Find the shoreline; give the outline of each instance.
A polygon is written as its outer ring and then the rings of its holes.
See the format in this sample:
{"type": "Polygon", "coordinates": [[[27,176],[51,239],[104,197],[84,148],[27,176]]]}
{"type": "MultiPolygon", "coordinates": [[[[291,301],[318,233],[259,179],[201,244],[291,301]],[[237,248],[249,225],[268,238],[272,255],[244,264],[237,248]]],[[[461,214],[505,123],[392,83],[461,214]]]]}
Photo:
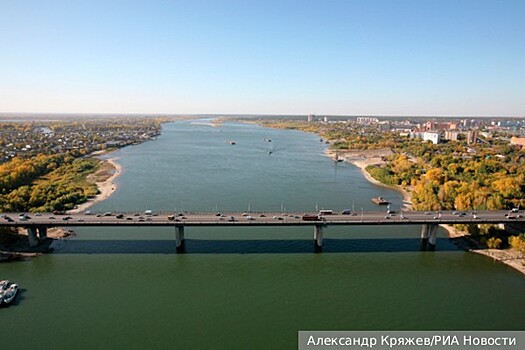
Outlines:
{"type": "MultiPolygon", "coordinates": [[[[5,262],[28,259],[46,253],[51,252],[55,241],[75,236],[75,232],[70,229],[59,227],[48,228],[47,238],[35,247],[30,248],[26,231],[22,229],[17,231],[16,238],[12,238],[12,242],[0,244],[0,262],[5,262]]],[[[95,183],[99,192],[97,195],[73,209],[66,212],[70,213],[79,213],[98,203],[107,199],[116,191],[117,187],[115,180],[122,172],[122,166],[118,163],[116,157],[106,159],[102,159],[101,167],[95,173],[88,175],[87,180],[95,183]]],[[[107,154],[107,152],[93,152],[89,157],[99,156],[103,154],[107,154]]]]}
{"type": "Polygon", "coordinates": [[[104,159],[100,169],[95,173],[88,176],[88,181],[90,176],[92,181],[96,184],[99,192],[96,196],[68,211],[70,213],[79,213],[89,208],[94,205],[107,199],[116,191],[117,187],[115,180],[122,172],[122,166],[118,163],[116,157],[111,157],[113,158],[104,159]],[[97,177],[101,177],[98,180],[97,177]]]}
{"type": "MultiPolygon", "coordinates": [[[[452,225],[440,224],[439,226],[446,230],[449,239],[455,244],[457,248],[465,251],[483,255],[511,267],[525,275],[525,255],[515,250],[511,249],[499,250],[501,249],[492,249],[484,247],[478,242],[472,239],[469,234],[465,233],[454,228],[452,225]]],[[[366,151],[360,153],[359,158],[354,157],[349,159],[343,152],[342,158],[347,162],[359,168],[365,179],[373,184],[401,192],[403,196],[403,207],[407,210],[411,210],[411,196],[410,192],[400,186],[388,185],[382,183],[375,179],[366,171],[366,167],[370,165],[377,165],[386,163],[381,158],[376,155],[372,156],[365,156],[366,151]]],[[[328,149],[325,152],[325,154],[335,160],[336,152],[328,149]]]]}
{"type": "MultiPolygon", "coordinates": [[[[360,169],[360,170],[363,175],[369,182],[382,187],[394,190],[401,193],[403,197],[403,208],[407,210],[411,210],[411,193],[400,186],[389,185],[382,183],[374,178],[366,171],[366,167],[370,165],[378,165],[387,163],[382,158],[387,152],[384,150],[379,150],[377,151],[367,153],[373,153],[373,155],[366,155],[367,151],[359,152],[358,156],[354,155],[350,159],[347,155],[351,152],[342,152],[342,156],[337,156],[360,169]]],[[[324,154],[335,160],[336,152],[332,150],[327,149],[324,154]]]]}

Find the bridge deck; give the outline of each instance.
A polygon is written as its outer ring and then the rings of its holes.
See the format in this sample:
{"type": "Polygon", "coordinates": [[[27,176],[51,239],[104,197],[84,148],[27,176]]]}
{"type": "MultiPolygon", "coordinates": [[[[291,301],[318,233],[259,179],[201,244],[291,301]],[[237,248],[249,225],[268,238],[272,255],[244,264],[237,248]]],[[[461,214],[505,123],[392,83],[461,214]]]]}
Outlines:
{"type": "Polygon", "coordinates": [[[20,213],[6,213],[0,214],[0,226],[25,227],[43,226],[47,227],[68,226],[146,226],[150,227],[159,226],[301,226],[321,224],[328,225],[389,225],[430,224],[449,224],[490,223],[494,224],[503,223],[525,223],[525,211],[512,212],[500,210],[496,211],[457,212],[447,211],[434,212],[406,211],[389,214],[385,212],[367,212],[344,215],[337,213],[333,215],[325,215],[314,221],[305,221],[302,217],[305,212],[285,213],[267,213],[253,212],[249,213],[235,212],[224,213],[220,216],[216,213],[183,213],[176,215],[165,213],[154,213],[147,215],[138,212],[116,213],[73,214],[55,215],[50,213],[32,214],[27,214],[27,218],[20,217],[20,213]]]}

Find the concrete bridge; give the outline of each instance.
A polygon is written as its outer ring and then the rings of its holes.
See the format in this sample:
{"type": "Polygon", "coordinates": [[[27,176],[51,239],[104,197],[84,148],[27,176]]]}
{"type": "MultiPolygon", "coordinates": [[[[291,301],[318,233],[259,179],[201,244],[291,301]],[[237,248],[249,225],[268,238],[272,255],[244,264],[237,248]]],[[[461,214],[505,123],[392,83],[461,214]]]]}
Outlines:
{"type": "Polygon", "coordinates": [[[439,224],[505,224],[514,227],[525,227],[525,210],[515,210],[481,211],[404,211],[400,212],[386,211],[360,212],[342,212],[322,211],[318,213],[292,212],[285,213],[279,212],[226,212],[222,213],[208,212],[185,212],[181,213],[165,212],[116,212],[71,214],[43,213],[32,214],[16,213],[6,213],[0,214],[0,227],[23,227],[27,229],[30,247],[38,245],[39,241],[47,238],[47,229],[51,227],[103,226],[154,227],[170,226],[175,228],[176,247],[178,252],[184,252],[184,235],[186,226],[313,226],[313,235],[315,251],[320,253],[323,243],[323,229],[330,225],[421,225],[421,249],[426,250],[435,250],[437,229],[439,224]]]}

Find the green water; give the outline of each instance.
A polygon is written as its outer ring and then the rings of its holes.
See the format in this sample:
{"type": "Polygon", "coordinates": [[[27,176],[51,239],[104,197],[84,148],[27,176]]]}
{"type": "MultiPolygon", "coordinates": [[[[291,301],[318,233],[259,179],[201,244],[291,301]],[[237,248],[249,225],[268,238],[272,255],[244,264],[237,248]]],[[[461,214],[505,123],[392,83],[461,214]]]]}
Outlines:
{"type": "MultiPolygon", "coordinates": [[[[525,278],[514,270],[484,257],[459,251],[440,233],[437,252],[419,252],[419,227],[327,227],[323,254],[313,254],[312,228],[186,228],[186,255],[175,255],[174,230],[135,228],[78,229],[76,238],[55,244],[55,253],[30,260],[0,265],[0,277],[18,282],[22,289],[15,305],[0,309],[0,333],[3,347],[22,349],[48,348],[61,349],[296,349],[297,330],[456,330],[471,329],[525,330],[525,278]]],[[[248,210],[312,210],[316,208],[368,210],[377,209],[369,198],[379,195],[391,200],[395,209],[401,205],[400,194],[368,183],[356,168],[348,164],[335,164],[323,155],[324,146],[315,135],[232,123],[217,128],[186,121],[164,125],[163,135],[155,141],[123,149],[113,154],[124,168],[114,195],[92,210],[248,210]],[[236,140],[236,145],[227,144],[227,140],[236,140]]]]}

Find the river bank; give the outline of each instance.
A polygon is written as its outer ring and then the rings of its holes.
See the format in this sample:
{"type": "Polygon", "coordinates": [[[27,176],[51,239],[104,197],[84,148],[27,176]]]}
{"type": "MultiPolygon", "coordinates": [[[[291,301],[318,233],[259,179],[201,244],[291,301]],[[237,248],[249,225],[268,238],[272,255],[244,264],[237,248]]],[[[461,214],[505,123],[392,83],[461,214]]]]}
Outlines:
{"type": "MultiPolygon", "coordinates": [[[[53,228],[49,228],[47,232],[47,239],[39,244],[35,247],[29,247],[27,233],[25,229],[18,229],[16,232],[4,234],[0,243],[0,262],[4,262],[29,258],[52,251],[52,245],[54,241],[71,237],[75,235],[74,231],[69,229],[58,227],[53,228]]],[[[88,175],[87,180],[97,185],[99,193],[88,201],[79,205],[74,209],[68,211],[68,213],[79,213],[84,211],[90,207],[106,199],[114,193],[117,187],[115,180],[122,173],[122,169],[121,165],[117,163],[116,158],[111,158],[107,159],[103,159],[100,167],[95,173],[88,175]]],[[[99,156],[106,153],[97,152],[89,156],[99,156]]]]}
{"type": "Polygon", "coordinates": [[[90,199],[86,202],[79,205],[74,209],[67,211],[70,213],[79,213],[100,202],[106,199],[113,194],[117,187],[115,180],[122,173],[122,169],[121,165],[117,163],[117,158],[111,158],[107,159],[104,159],[102,165],[95,173],[88,176],[87,180],[96,184],[99,192],[95,197],[90,199]]]}
{"type": "Polygon", "coordinates": [[[365,150],[355,151],[336,151],[328,149],[325,152],[326,155],[335,160],[337,159],[341,159],[359,168],[364,177],[370,182],[376,185],[394,190],[400,192],[403,196],[403,209],[407,210],[411,210],[411,193],[400,186],[387,185],[375,179],[366,171],[366,167],[372,165],[381,165],[386,164],[385,158],[393,153],[390,149],[365,150]]]}
{"type": "MultiPolygon", "coordinates": [[[[494,260],[505,264],[517,270],[525,275],[525,255],[513,249],[490,249],[482,245],[471,237],[470,234],[457,230],[451,225],[439,225],[447,231],[448,236],[457,247],[464,250],[486,256],[494,260]]],[[[401,192],[403,196],[403,207],[407,210],[411,210],[411,193],[400,186],[393,186],[384,184],[375,179],[366,171],[366,167],[370,165],[381,165],[385,164],[384,157],[388,156],[392,151],[386,150],[372,150],[343,152],[330,150],[326,150],[326,155],[335,160],[336,158],[341,159],[341,158],[359,168],[364,177],[370,182],[380,186],[392,189],[401,192]]]]}

